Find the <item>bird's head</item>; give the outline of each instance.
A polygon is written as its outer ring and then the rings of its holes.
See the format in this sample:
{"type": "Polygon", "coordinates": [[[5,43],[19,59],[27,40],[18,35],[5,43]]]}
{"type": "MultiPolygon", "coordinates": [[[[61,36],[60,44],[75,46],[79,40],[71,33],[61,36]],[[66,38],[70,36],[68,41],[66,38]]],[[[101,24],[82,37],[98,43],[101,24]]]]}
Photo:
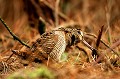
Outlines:
{"type": "Polygon", "coordinates": [[[81,30],[79,25],[75,25],[73,26],[63,27],[59,28],[60,31],[64,31],[65,32],[66,40],[68,43],[68,44],[72,45],[77,43],[81,41],[83,38],[83,32],[81,30]]]}

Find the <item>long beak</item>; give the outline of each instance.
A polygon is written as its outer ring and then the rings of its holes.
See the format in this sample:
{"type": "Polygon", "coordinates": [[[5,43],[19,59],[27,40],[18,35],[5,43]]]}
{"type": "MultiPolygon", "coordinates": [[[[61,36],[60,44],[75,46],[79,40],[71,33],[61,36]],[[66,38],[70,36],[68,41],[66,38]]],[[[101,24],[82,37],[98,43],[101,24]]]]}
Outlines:
{"type": "Polygon", "coordinates": [[[82,41],[89,49],[94,50],[96,48],[94,48],[90,45],[83,39],[82,41]]]}
{"type": "Polygon", "coordinates": [[[90,45],[83,39],[82,41],[88,48],[92,50],[92,56],[93,56],[95,60],[99,57],[99,55],[96,49],[90,45]]]}

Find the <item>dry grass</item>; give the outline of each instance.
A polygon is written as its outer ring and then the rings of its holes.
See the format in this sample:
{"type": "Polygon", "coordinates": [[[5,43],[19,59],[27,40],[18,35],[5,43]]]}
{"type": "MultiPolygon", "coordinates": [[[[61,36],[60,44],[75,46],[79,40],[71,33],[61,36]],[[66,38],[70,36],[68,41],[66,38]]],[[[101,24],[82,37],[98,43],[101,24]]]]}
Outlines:
{"type": "MultiPolygon", "coordinates": [[[[119,6],[120,2],[119,0],[86,0],[53,0],[54,1],[48,0],[21,0],[17,1],[13,0],[7,1],[1,0],[0,3],[0,15],[10,27],[14,33],[26,42],[32,43],[34,41],[39,37],[39,33],[42,27],[40,23],[40,16],[44,21],[46,27],[45,31],[49,31],[55,28],[56,25],[63,25],[67,23],[75,22],[80,24],[83,32],[93,34],[97,36],[99,35],[99,31],[104,24],[104,27],[101,39],[119,55],[120,55],[120,4],[119,6]]],[[[10,49],[19,50],[23,50],[26,48],[18,42],[12,39],[12,37],[5,28],[1,22],[0,23],[0,78],[3,79],[9,78],[10,79],[17,79],[15,78],[26,79],[30,78],[33,79],[49,78],[62,79],[119,79],[120,77],[120,58],[112,51],[103,44],[101,42],[99,46],[98,45],[98,50],[101,55],[102,53],[102,55],[97,61],[101,60],[102,59],[101,63],[95,63],[95,62],[91,56],[91,50],[90,50],[84,45],[80,43],[78,45],[83,51],[81,51],[74,47],[69,48],[63,56],[63,62],[60,63],[50,62],[48,66],[46,64],[47,62],[42,63],[38,63],[32,62],[29,66],[25,66],[21,63],[19,62],[24,61],[15,55],[13,55],[6,63],[6,61],[12,53],[10,49]],[[84,53],[86,51],[89,57],[89,61],[87,61],[87,57],[84,53]],[[29,73],[29,72],[33,72],[34,73],[29,73]]],[[[91,36],[87,35],[85,39],[91,46],[95,47],[96,45],[96,39],[91,36]]]]}

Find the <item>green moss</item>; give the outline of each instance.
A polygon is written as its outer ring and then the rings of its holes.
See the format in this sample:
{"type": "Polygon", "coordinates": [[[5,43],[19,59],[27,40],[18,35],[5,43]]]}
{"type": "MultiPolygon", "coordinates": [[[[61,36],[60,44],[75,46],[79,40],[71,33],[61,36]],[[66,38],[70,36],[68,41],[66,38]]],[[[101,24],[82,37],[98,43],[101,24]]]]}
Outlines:
{"type": "Polygon", "coordinates": [[[43,78],[50,79],[54,79],[54,77],[55,77],[53,73],[45,67],[44,66],[42,67],[31,70],[29,69],[22,70],[24,71],[16,72],[10,75],[7,79],[36,79],[43,78]]]}

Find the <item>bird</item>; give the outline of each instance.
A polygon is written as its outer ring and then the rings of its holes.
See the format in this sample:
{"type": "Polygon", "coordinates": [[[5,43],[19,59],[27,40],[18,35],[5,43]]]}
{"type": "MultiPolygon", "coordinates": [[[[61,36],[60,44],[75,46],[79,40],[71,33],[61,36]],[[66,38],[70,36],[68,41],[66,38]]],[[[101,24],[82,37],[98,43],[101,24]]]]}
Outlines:
{"type": "MultiPolygon", "coordinates": [[[[81,41],[83,40],[83,34],[82,30],[81,30],[79,25],[75,25],[73,26],[61,27],[54,30],[52,30],[48,32],[43,33],[32,45],[29,51],[28,52],[28,53],[23,52],[19,52],[13,51],[15,54],[20,56],[26,59],[26,60],[33,61],[36,59],[34,58],[38,58],[39,60],[48,59],[49,56],[52,60],[53,60],[57,62],[60,62],[61,56],[64,52],[66,48],[77,44],[81,41]]],[[[88,46],[90,46],[89,44],[88,46]]]]}
{"type": "Polygon", "coordinates": [[[55,30],[49,31],[51,32],[46,32],[40,36],[41,37],[37,39],[35,43],[34,42],[31,48],[32,53],[31,56],[34,56],[38,51],[38,55],[43,56],[41,57],[47,58],[48,56],[54,60],[58,62],[60,61],[61,57],[61,56],[64,52],[67,47],[70,46],[71,46],[80,42],[81,39],[82,41],[83,35],[83,34],[80,28],[78,28],[79,26],[77,25],[73,27],[71,26],[65,27],[61,27],[55,30]]]}

